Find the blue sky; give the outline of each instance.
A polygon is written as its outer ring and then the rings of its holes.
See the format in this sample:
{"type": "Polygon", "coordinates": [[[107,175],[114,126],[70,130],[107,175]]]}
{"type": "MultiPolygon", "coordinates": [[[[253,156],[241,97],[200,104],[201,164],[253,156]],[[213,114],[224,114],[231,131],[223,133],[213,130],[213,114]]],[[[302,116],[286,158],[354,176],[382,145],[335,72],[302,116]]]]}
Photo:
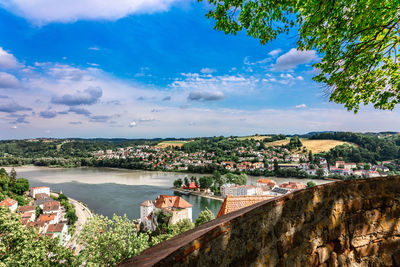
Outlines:
{"type": "Polygon", "coordinates": [[[296,51],[296,30],[262,47],[257,40],[248,37],[243,33],[233,36],[213,30],[213,21],[206,18],[207,4],[190,1],[168,0],[115,0],[111,2],[104,0],[40,0],[36,1],[20,0],[0,0],[0,138],[61,137],[115,137],[138,138],[207,136],[220,135],[245,135],[257,133],[302,133],[321,130],[370,131],[400,130],[400,117],[398,111],[377,111],[370,107],[362,108],[357,115],[346,111],[342,106],[329,102],[320,85],[311,80],[316,71],[311,66],[322,57],[313,51],[296,51]]]}

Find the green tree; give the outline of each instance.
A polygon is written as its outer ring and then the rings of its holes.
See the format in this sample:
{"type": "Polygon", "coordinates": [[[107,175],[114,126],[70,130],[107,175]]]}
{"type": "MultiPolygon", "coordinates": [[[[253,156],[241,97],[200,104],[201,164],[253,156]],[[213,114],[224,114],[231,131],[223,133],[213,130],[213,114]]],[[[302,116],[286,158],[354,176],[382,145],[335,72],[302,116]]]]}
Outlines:
{"type": "Polygon", "coordinates": [[[29,190],[29,181],[27,179],[23,178],[20,178],[16,180],[15,184],[14,184],[12,189],[13,191],[14,192],[19,195],[23,195],[23,193],[29,190]]]}
{"type": "Polygon", "coordinates": [[[235,184],[242,185],[246,185],[247,183],[247,175],[245,173],[241,173],[243,174],[238,175],[235,181],[235,184]]]}
{"type": "Polygon", "coordinates": [[[307,186],[306,184],[307,188],[309,188],[317,185],[316,184],[316,183],[312,181],[307,182],[307,186]]]}
{"type": "Polygon", "coordinates": [[[174,180],[174,184],[173,182],[174,187],[178,188],[182,187],[183,182],[181,178],[174,180]]]}
{"type": "Polygon", "coordinates": [[[26,227],[21,224],[21,219],[20,215],[10,212],[8,208],[0,207],[0,265],[3,266],[62,266],[60,265],[70,266],[74,266],[74,258],[71,252],[67,249],[59,245],[57,239],[51,239],[45,235],[39,236],[38,232],[33,227],[26,227]]]}
{"type": "Polygon", "coordinates": [[[277,159],[274,159],[273,163],[274,165],[274,170],[275,172],[279,170],[279,165],[277,159]]]}
{"type": "Polygon", "coordinates": [[[204,223],[212,220],[215,219],[215,215],[206,207],[206,209],[200,212],[197,219],[196,218],[195,225],[198,226],[204,223]]]}
{"type": "Polygon", "coordinates": [[[204,176],[199,179],[200,186],[202,189],[206,189],[211,187],[213,183],[213,180],[211,176],[204,176]]]}
{"type": "MultiPolygon", "coordinates": [[[[286,1],[264,0],[207,0],[212,6],[207,16],[215,20],[215,29],[223,31],[227,34],[235,34],[242,30],[247,31],[247,35],[258,38],[263,45],[275,39],[280,33],[288,34],[291,28],[298,28],[297,50],[313,50],[322,56],[321,61],[313,66],[320,71],[313,79],[325,85],[331,101],[344,104],[347,109],[357,111],[361,103],[367,104],[372,103],[376,108],[387,109],[393,109],[396,104],[400,102],[400,93],[398,89],[400,85],[399,38],[400,32],[398,11],[399,5],[398,1],[388,0],[368,0],[312,1],[292,0],[286,1]]],[[[292,53],[297,53],[293,48],[292,53]]]]}
{"type": "Polygon", "coordinates": [[[367,163],[364,164],[364,169],[366,170],[370,170],[370,165],[367,163]]]}
{"type": "Polygon", "coordinates": [[[84,263],[89,266],[116,266],[125,259],[137,255],[142,251],[148,247],[149,235],[146,233],[138,233],[135,222],[127,218],[126,215],[122,217],[114,215],[112,219],[100,215],[94,215],[85,225],[77,239],[77,243],[85,247],[80,254],[78,259],[80,264],[84,263]]]}
{"type": "Polygon", "coordinates": [[[323,169],[322,168],[318,168],[316,171],[316,174],[318,178],[320,178],[324,177],[325,173],[323,169]]]}
{"type": "Polygon", "coordinates": [[[184,183],[186,187],[189,187],[190,183],[189,179],[186,177],[184,179],[184,183]]]}
{"type": "Polygon", "coordinates": [[[314,160],[314,158],[311,149],[309,152],[308,158],[309,162],[313,162],[314,160]]]}
{"type": "Polygon", "coordinates": [[[17,174],[14,168],[12,168],[9,175],[10,179],[10,184],[13,185],[16,183],[17,179],[17,174]]]}

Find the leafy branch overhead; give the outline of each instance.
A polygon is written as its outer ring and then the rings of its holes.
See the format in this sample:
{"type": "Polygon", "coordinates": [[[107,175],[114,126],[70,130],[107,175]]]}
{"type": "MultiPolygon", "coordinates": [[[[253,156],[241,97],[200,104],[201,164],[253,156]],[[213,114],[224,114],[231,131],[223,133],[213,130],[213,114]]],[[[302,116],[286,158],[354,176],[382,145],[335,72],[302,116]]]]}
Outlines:
{"type": "Polygon", "coordinates": [[[393,109],[400,101],[399,47],[400,39],[399,17],[400,7],[400,0],[335,0],[321,1],[317,0],[309,1],[299,0],[295,1],[263,0],[208,0],[212,7],[207,16],[215,20],[215,29],[223,31],[227,34],[235,34],[242,30],[247,31],[247,35],[259,39],[261,44],[265,44],[277,38],[280,33],[288,34],[291,28],[298,28],[299,33],[297,42],[298,50],[315,50],[323,57],[319,63],[313,64],[319,73],[312,79],[325,85],[331,101],[342,104],[349,110],[358,111],[360,104],[373,104],[376,109],[393,109]]]}

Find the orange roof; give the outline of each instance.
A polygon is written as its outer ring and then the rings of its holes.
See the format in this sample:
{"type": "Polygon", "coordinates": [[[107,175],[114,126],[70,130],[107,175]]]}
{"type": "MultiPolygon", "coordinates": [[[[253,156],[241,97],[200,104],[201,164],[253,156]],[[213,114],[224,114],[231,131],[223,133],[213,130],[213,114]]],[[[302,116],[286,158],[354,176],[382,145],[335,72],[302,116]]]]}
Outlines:
{"type": "Polygon", "coordinates": [[[22,206],[18,207],[18,212],[24,213],[30,211],[36,211],[36,207],[34,206],[22,206]]]}
{"type": "Polygon", "coordinates": [[[274,181],[269,179],[261,178],[262,179],[258,179],[257,182],[258,183],[263,183],[268,185],[273,184],[275,185],[275,182],[274,181]]]}
{"type": "Polygon", "coordinates": [[[48,227],[46,232],[49,233],[62,232],[62,231],[64,228],[65,224],[64,223],[61,223],[57,224],[50,224],[48,227]]]}
{"type": "Polygon", "coordinates": [[[143,202],[139,205],[142,206],[147,207],[152,205],[152,202],[149,200],[147,200],[143,202]]]}
{"type": "Polygon", "coordinates": [[[303,183],[290,182],[286,182],[280,185],[279,186],[279,187],[289,189],[293,189],[298,190],[306,188],[306,185],[302,184],[303,183]]]}
{"type": "Polygon", "coordinates": [[[182,198],[177,196],[174,196],[160,195],[156,200],[154,205],[158,208],[180,208],[184,209],[185,208],[189,208],[193,206],[182,198]]]}
{"type": "Polygon", "coordinates": [[[51,201],[44,203],[43,211],[47,212],[48,211],[52,211],[59,210],[60,206],[60,203],[57,201],[51,201]]]}
{"type": "Polygon", "coordinates": [[[39,187],[33,187],[29,188],[32,190],[33,189],[37,189],[48,188],[50,188],[45,186],[41,186],[39,187]]]}
{"type": "Polygon", "coordinates": [[[10,207],[18,203],[17,201],[9,198],[7,198],[0,202],[0,206],[3,206],[10,207]]]}
{"type": "Polygon", "coordinates": [[[243,208],[253,205],[259,202],[274,198],[274,196],[226,196],[223,203],[222,204],[217,216],[218,217],[243,208]]]}
{"type": "Polygon", "coordinates": [[[47,214],[49,215],[42,214],[41,216],[40,214],[39,220],[42,222],[50,221],[55,219],[55,214],[47,214]]]}

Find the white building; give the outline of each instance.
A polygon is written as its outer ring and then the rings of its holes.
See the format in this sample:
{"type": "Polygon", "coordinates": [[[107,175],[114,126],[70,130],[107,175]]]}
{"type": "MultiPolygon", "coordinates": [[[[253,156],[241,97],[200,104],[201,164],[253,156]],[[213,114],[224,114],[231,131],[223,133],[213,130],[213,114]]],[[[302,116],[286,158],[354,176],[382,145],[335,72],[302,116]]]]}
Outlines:
{"type": "Polygon", "coordinates": [[[0,202],[0,206],[4,206],[9,208],[11,212],[15,212],[17,210],[18,206],[18,201],[8,198],[0,202]]]}
{"type": "Polygon", "coordinates": [[[48,187],[41,186],[43,187],[31,187],[29,190],[29,195],[34,198],[35,198],[36,194],[43,193],[44,193],[50,196],[50,188],[48,187]]]}
{"type": "Polygon", "coordinates": [[[154,215],[155,210],[155,206],[154,205],[150,200],[147,200],[140,204],[140,220],[143,224],[145,229],[147,229],[151,231],[154,231],[156,226],[156,222],[154,222],[155,214],[154,215]]]}
{"type": "Polygon", "coordinates": [[[224,198],[227,196],[249,196],[256,195],[257,192],[256,187],[257,186],[247,185],[225,184],[220,187],[221,194],[224,198]]]}

